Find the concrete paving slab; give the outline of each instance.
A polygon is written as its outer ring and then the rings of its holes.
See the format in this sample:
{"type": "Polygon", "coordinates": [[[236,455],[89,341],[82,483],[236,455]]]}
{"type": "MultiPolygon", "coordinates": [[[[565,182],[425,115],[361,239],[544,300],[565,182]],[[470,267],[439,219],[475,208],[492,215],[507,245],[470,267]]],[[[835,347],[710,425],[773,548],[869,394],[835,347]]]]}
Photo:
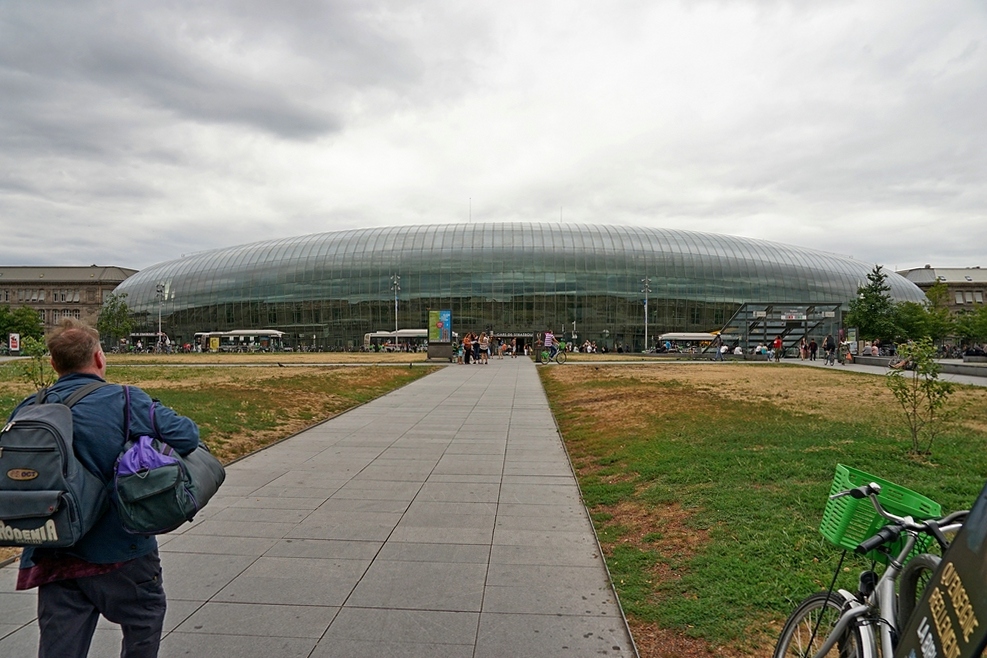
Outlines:
{"type": "Polygon", "coordinates": [[[174,630],[180,633],[198,633],[271,637],[292,637],[320,639],[338,612],[339,607],[333,607],[255,604],[207,602],[174,630]]]}
{"type": "Polygon", "coordinates": [[[377,559],[364,576],[348,601],[348,605],[359,607],[479,612],[483,601],[487,564],[482,564],[396,561],[377,559]]]}
{"type": "Polygon", "coordinates": [[[572,656],[635,656],[636,652],[628,646],[623,622],[617,618],[585,617],[549,615],[487,613],[481,616],[479,631],[474,654],[474,658],[502,658],[506,656],[537,656],[541,658],[568,658],[572,656]]]}
{"type": "MultiPolygon", "coordinates": [[[[363,643],[365,647],[372,643],[379,644],[383,638],[407,638],[410,643],[432,647],[433,655],[446,655],[444,651],[435,651],[448,645],[468,646],[471,650],[476,637],[479,614],[475,613],[422,610],[382,609],[369,609],[346,607],[335,619],[332,627],[320,644],[325,648],[342,641],[353,641],[363,643]]],[[[388,655],[390,654],[370,653],[365,655],[388,655]]],[[[325,655],[337,655],[331,652],[325,655]]]]}
{"type": "MultiPolygon", "coordinates": [[[[173,632],[163,638],[159,654],[159,658],[227,658],[234,656],[238,658],[304,658],[310,656],[316,644],[315,640],[305,638],[263,637],[244,635],[216,635],[201,633],[187,633],[173,632]]],[[[89,655],[112,655],[112,654],[91,654],[89,655]]]]}
{"type": "MultiPolygon", "coordinates": [[[[194,523],[160,539],[169,610],[160,656],[337,658],[349,656],[434,657],[637,655],[609,581],[593,531],[533,363],[527,359],[508,359],[483,367],[451,366],[229,466],[226,486],[194,523]]],[[[14,568],[0,569],[0,655],[34,655],[37,643],[34,593],[14,593],[14,568]]],[[[90,655],[118,654],[119,627],[102,621],[90,655]]]]}
{"type": "Polygon", "coordinates": [[[247,569],[211,598],[211,600],[227,602],[293,605],[310,605],[331,607],[342,605],[367,570],[366,561],[345,559],[265,557],[259,558],[247,569]]]}

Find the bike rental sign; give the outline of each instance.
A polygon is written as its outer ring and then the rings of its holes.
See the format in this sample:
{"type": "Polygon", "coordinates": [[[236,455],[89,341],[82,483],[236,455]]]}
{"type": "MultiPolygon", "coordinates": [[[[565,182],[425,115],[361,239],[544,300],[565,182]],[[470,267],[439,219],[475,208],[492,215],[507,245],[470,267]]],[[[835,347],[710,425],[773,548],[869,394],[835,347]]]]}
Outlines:
{"type": "Polygon", "coordinates": [[[973,506],[966,522],[947,550],[940,566],[930,581],[920,602],[912,615],[895,652],[895,658],[973,658],[981,655],[987,646],[987,485],[973,506]]]}

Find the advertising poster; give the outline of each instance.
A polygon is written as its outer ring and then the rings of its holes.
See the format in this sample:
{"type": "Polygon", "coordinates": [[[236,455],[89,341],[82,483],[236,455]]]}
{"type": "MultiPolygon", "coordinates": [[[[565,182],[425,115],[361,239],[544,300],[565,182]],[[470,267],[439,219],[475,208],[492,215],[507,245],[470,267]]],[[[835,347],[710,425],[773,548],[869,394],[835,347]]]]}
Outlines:
{"type": "Polygon", "coordinates": [[[982,655],[987,639],[987,486],[985,486],[964,525],[951,544],[902,634],[894,658],[973,658],[982,655]]]}
{"type": "Polygon", "coordinates": [[[9,333],[8,347],[10,352],[20,351],[20,338],[19,333],[9,333]]]}
{"type": "Polygon", "coordinates": [[[430,343],[451,343],[451,310],[443,310],[439,311],[429,311],[428,339],[430,343]]]}

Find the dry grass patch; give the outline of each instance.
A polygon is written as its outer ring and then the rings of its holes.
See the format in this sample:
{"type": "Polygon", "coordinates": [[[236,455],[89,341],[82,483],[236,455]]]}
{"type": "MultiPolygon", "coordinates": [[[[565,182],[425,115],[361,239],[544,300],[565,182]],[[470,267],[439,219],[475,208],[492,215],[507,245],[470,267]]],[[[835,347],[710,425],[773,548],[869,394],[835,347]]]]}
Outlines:
{"type": "MultiPolygon", "coordinates": [[[[716,398],[751,403],[766,403],[800,413],[823,415],[838,414],[848,416],[884,408],[897,412],[895,400],[881,378],[868,375],[812,370],[794,366],[776,366],[768,364],[720,364],[664,363],[638,367],[611,365],[595,366],[589,377],[579,368],[558,368],[551,373],[552,378],[564,384],[592,380],[638,382],[645,385],[676,384],[690,387],[696,392],[709,397],[711,406],[716,398]],[[852,378],[853,384],[848,386],[848,377],[852,378]]],[[[673,404],[696,406],[695,397],[673,399],[663,394],[663,389],[657,388],[653,397],[634,401],[623,400],[611,412],[615,414],[643,409],[650,413],[674,413],[682,408],[667,406],[673,404]]],[[[579,395],[583,399],[606,394],[603,389],[581,389],[579,395]]]]}

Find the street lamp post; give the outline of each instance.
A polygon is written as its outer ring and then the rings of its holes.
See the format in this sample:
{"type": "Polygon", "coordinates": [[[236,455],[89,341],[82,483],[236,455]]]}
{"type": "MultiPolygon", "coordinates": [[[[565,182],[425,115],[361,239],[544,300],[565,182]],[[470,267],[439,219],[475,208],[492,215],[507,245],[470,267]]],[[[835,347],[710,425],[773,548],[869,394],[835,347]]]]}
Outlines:
{"type": "Polygon", "coordinates": [[[158,314],[157,346],[160,348],[162,331],[162,308],[165,288],[163,284],[158,284],[156,287],[156,296],[159,303],[158,314]]]}
{"type": "Polygon", "coordinates": [[[400,290],[400,276],[395,274],[391,278],[392,285],[391,287],[394,292],[394,312],[395,334],[395,344],[397,343],[398,321],[398,294],[400,290]]]}
{"type": "Polygon", "coordinates": [[[649,351],[648,350],[648,303],[649,293],[651,292],[650,285],[650,278],[646,276],[641,281],[643,285],[641,292],[645,294],[644,303],[644,342],[645,352],[649,351]]]}

